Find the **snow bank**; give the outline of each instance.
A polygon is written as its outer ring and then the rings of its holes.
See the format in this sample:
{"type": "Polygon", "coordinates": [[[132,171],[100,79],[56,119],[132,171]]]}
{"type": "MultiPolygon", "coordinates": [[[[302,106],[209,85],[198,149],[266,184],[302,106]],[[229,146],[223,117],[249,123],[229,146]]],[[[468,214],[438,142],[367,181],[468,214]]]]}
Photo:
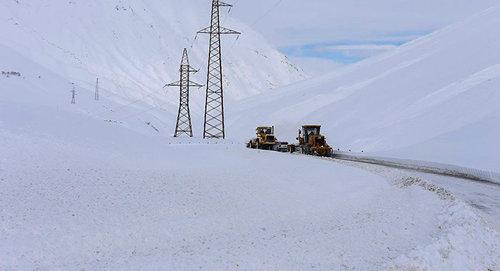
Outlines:
{"type": "Polygon", "coordinates": [[[499,244],[496,240],[499,240],[500,236],[498,232],[491,228],[491,226],[475,213],[470,206],[463,203],[457,203],[450,206],[447,211],[439,216],[440,224],[438,227],[440,232],[436,235],[434,243],[416,249],[407,255],[400,256],[386,268],[390,270],[496,270],[499,266],[498,258],[499,244]]]}
{"type": "Polygon", "coordinates": [[[361,153],[342,152],[336,151],[334,157],[338,159],[353,161],[373,164],[392,167],[414,170],[428,173],[444,175],[473,180],[491,183],[500,185],[500,174],[489,171],[487,171],[471,168],[461,167],[453,165],[430,162],[405,159],[400,159],[377,156],[361,153]]]}

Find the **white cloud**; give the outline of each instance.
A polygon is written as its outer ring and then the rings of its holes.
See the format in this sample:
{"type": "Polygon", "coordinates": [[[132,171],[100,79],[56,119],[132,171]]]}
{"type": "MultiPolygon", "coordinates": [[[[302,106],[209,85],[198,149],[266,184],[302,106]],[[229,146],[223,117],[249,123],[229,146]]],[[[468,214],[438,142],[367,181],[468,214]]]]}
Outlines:
{"type": "MultiPolygon", "coordinates": [[[[416,36],[420,33],[427,33],[461,19],[499,2],[498,0],[380,0],[376,1],[370,0],[283,0],[276,8],[254,26],[259,31],[272,43],[278,47],[306,44],[347,40],[352,41],[375,40],[385,37],[404,36],[416,36]]],[[[279,0],[226,0],[235,4],[232,14],[247,23],[252,24],[272,7],[279,0]]]]}
{"type": "Polygon", "coordinates": [[[332,53],[340,55],[348,56],[356,58],[361,59],[373,56],[386,51],[392,50],[398,47],[398,45],[388,44],[351,44],[353,45],[346,44],[348,45],[341,45],[325,46],[319,49],[325,53],[332,53]]]}
{"type": "Polygon", "coordinates": [[[371,56],[393,49],[398,45],[414,39],[467,17],[500,2],[500,0],[355,0],[348,1],[342,0],[281,0],[278,6],[274,5],[280,0],[225,0],[236,5],[230,15],[252,26],[274,45],[303,66],[306,71],[317,72],[333,69],[341,63],[352,63],[371,56]],[[268,9],[277,6],[272,11],[268,9]]]}
{"type": "Polygon", "coordinates": [[[397,45],[385,44],[379,45],[381,44],[357,44],[353,45],[339,45],[327,46],[323,47],[323,50],[342,51],[367,51],[365,50],[374,51],[384,51],[393,49],[398,47],[397,45]]]}

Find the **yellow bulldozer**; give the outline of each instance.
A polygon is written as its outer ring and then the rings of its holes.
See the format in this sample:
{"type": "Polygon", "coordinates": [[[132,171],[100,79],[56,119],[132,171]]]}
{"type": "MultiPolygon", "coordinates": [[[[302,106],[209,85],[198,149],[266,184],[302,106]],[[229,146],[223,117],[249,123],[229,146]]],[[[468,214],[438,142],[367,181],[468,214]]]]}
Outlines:
{"type": "Polygon", "coordinates": [[[269,150],[273,150],[278,144],[279,143],[276,138],[274,134],[274,127],[271,127],[264,126],[260,127],[256,127],[256,133],[257,137],[251,140],[247,143],[247,147],[249,148],[256,149],[269,150]]]}
{"type": "Polygon", "coordinates": [[[332,152],[332,148],[327,144],[326,139],[321,133],[321,125],[304,125],[300,131],[299,129],[299,134],[297,138],[298,142],[298,145],[288,145],[289,152],[299,152],[303,154],[311,155],[324,156],[331,156],[332,152]]]}

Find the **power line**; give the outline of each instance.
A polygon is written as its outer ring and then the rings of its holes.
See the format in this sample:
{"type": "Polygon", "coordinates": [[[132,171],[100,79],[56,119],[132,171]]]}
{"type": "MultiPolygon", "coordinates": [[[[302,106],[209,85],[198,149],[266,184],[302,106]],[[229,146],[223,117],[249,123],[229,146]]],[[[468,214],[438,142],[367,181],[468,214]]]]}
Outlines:
{"type": "Polygon", "coordinates": [[[256,25],[258,23],[268,15],[284,1],[282,0],[278,0],[275,4],[262,15],[251,24],[250,27],[252,27],[256,25]]]}
{"type": "MultiPolygon", "coordinates": [[[[164,106],[168,104],[170,102],[166,102],[155,106],[156,105],[154,105],[142,111],[136,113],[130,114],[124,117],[117,120],[117,122],[121,122],[129,119],[146,113],[151,111],[155,109],[160,109],[164,106]]],[[[143,100],[147,98],[156,94],[158,94],[153,92],[146,96],[139,99],[123,105],[122,105],[116,108],[120,109],[126,107],[143,100]]],[[[76,95],[77,97],[76,84],[72,82],[72,88],[71,93],[72,99],[71,103],[76,105],[76,95]]],[[[166,126],[169,126],[155,115],[151,115],[152,117],[156,119],[161,123],[166,126]]],[[[100,112],[100,114],[96,115],[94,116],[98,118],[104,117],[104,112],[100,112]],[[101,117],[97,116],[101,114],[101,117]]],[[[124,99],[128,99],[116,93],[110,92],[113,94],[124,99]]],[[[84,120],[79,121],[83,123],[84,120]]]]}
{"type": "MultiPolygon", "coordinates": [[[[125,107],[126,107],[130,106],[139,102],[143,102],[146,99],[158,94],[160,93],[154,92],[149,92],[139,87],[139,89],[143,92],[149,94],[138,99],[131,101],[127,103],[114,108],[115,111],[118,111],[125,107]]],[[[129,97],[126,97],[113,92],[110,92],[113,94],[119,97],[124,100],[129,100],[129,97]]],[[[114,83],[117,88],[119,88],[115,81],[114,83]]],[[[166,94],[170,93],[169,92],[168,88],[166,91],[166,94]]]]}
{"type": "MultiPolygon", "coordinates": [[[[142,93],[146,93],[147,95],[137,99],[113,108],[116,112],[124,107],[127,107],[131,105],[145,100],[146,99],[159,94],[158,92],[151,92],[147,91],[140,87],[136,87],[142,91],[142,93]]],[[[98,78],[96,81],[95,89],[96,87],[96,92],[100,101],[101,97],[101,92],[105,92],[113,95],[125,101],[131,100],[129,99],[131,98],[125,96],[101,87],[101,80],[98,78]]],[[[122,89],[120,85],[116,83],[113,79],[109,79],[115,86],[117,90],[121,90],[122,89]]],[[[169,91],[169,90],[165,91],[168,95],[169,91]]],[[[112,102],[117,103],[115,99],[114,101],[112,102]]],[[[129,88],[131,87],[126,87],[129,88]]]]}
{"type": "Polygon", "coordinates": [[[144,100],[158,94],[153,92],[139,99],[135,100],[132,101],[126,104],[121,105],[115,108],[116,111],[121,110],[123,108],[130,106],[139,102],[143,102],[144,100]]]}
{"type": "Polygon", "coordinates": [[[153,105],[153,106],[145,110],[132,114],[128,115],[125,117],[119,119],[118,121],[121,122],[137,116],[139,116],[146,113],[151,111],[155,109],[160,109],[160,107],[165,105],[169,103],[167,102],[164,103],[163,104],[156,106],[153,105]]]}

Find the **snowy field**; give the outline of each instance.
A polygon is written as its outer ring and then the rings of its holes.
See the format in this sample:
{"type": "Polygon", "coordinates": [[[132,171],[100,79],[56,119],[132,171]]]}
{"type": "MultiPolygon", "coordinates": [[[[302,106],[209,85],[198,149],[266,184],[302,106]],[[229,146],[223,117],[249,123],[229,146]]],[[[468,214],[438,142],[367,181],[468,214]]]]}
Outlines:
{"type": "MultiPolygon", "coordinates": [[[[470,19],[381,56],[332,74],[277,90],[271,90],[303,79],[306,75],[247,26],[224,16],[224,22],[246,32],[244,37],[228,46],[225,78],[229,141],[177,140],[171,139],[177,108],[177,91],[164,91],[161,86],[176,79],[181,49],[193,44],[191,60],[195,66],[206,59],[206,42],[194,42],[191,34],[207,23],[205,6],[183,1],[110,1],[9,1],[0,3],[2,22],[0,48],[0,189],[0,270],[411,270],[500,270],[500,186],[369,165],[246,149],[243,142],[253,135],[254,126],[276,123],[279,139],[292,140],[300,124],[319,121],[334,148],[361,150],[498,171],[498,139],[500,63],[498,30],[490,26],[498,24],[500,10],[498,6],[470,19]],[[100,78],[101,101],[93,101],[96,76],[100,78]],[[77,87],[76,105],[70,104],[72,83],[77,87]],[[178,14],[168,7],[188,9],[190,14],[178,14]]],[[[203,95],[193,91],[193,120],[197,137],[200,133],[203,95]]]]}
{"type": "Polygon", "coordinates": [[[209,144],[198,141],[175,141],[141,135],[103,122],[94,124],[93,133],[86,132],[89,127],[69,127],[83,140],[79,142],[65,136],[65,131],[52,131],[43,135],[26,134],[21,130],[0,130],[1,159],[0,168],[0,270],[291,270],[367,270],[425,268],[436,270],[455,270],[465,268],[473,270],[498,269],[499,237],[494,221],[484,218],[482,213],[447,191],[403,177],[377,175],[362,169],[325,160],[302,156],[248,150],[236,143],[209,144]],[[114,139],[105,138],[109,134],[120,135],[114,139]]]}

